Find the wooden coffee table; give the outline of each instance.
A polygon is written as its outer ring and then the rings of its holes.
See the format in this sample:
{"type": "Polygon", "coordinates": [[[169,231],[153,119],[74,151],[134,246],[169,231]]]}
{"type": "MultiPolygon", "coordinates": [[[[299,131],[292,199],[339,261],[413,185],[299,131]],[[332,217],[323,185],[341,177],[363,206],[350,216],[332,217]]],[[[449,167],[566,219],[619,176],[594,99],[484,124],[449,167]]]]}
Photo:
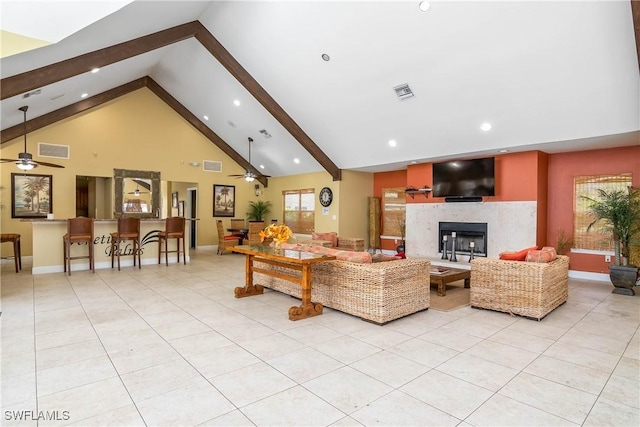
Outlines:
{"type": "Polygon", "coordinates": [[[462,269],[458,269],[447,267],[432,266],[432,270],[437,268],[444,271],[440,273],[430,272],[430,283],[438,286],[437,292],[438,296],[446,297],[446,284],[449,283],[464,279],[464,288],[470,288],[470,270],[462,269]]]}

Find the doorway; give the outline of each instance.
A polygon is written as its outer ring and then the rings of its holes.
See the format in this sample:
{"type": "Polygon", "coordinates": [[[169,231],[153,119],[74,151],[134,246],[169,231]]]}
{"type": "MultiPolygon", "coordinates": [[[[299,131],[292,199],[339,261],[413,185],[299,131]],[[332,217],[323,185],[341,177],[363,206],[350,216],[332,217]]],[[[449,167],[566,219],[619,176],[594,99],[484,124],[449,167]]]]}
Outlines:
{"type": "Polygon", "coordinates": [[[112,178],[108,177],[76,176],[76,192],[75,209],[76,217],[81,216],[98,219],[107,219],[111,218],[112,207],[111,204],[111,188],[112,178]]]}
{"type": "Polygon", "coordinates": [[[195,220],[197,217],[197,188],[188,188],[187,190],[188,194],[186,210],[185,216],[192,219],[191,223],[190,232],[190,243],[189,248],[195,250],[197,246],[197,221],[195,220]]]}

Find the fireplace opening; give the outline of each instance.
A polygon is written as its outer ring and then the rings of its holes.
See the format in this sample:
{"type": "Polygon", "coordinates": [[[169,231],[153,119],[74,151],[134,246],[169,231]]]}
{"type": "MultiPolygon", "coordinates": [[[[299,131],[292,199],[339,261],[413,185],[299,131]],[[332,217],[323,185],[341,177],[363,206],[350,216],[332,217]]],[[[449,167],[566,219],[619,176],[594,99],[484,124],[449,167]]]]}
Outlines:
{"type": "Polygon", "coordinates": [[[450,222],[439,222],[439,231],[438,252],[441,253],[446,245],[446,249],[449,253],[452,249],[454,238],[455,242],[456,254],[461,254],[470,255],[473,245],[473,250],[474,256],[478,256],[487,257],[487,223],[450,222]]]}

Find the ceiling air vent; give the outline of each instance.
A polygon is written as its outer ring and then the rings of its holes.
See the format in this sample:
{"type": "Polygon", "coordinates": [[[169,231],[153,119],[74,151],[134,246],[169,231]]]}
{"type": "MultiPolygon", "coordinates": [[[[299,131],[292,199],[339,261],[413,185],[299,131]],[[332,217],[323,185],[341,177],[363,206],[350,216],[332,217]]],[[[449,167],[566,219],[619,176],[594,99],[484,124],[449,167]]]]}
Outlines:
{"type": "Polygon", "coordinates": [[[23,99],[29,98],[29,97],[41,94],[41,89],[39,89],[23,94],[23,99]]]}
{"type": "Polygon", "coordinates": [[[204,160],[203,163],[203,171],[212,172],[222,172],[222,162],[220,161],[204,160]]]}
{"type": "Polygon", "coordinates": [[[67,145],[60,145],[38,142],[38,156],[43,157],[47,157],[65,159],[70,159],[70,147],[67,145]]]}
{"type": "Polygon", "coordinates": [[[393,88],[396,93],[396,94],[400,100],[405,100],[411,98],[415,96],[408,84],[403,84],[393,88]]]}
{"type": "Polygon", "coordinates": [[[266,138],[264,139],[268,139],[272,137],[271,134],[270,135],[266,129],[263,129],[258,132],[260,133],[266,138]]]}

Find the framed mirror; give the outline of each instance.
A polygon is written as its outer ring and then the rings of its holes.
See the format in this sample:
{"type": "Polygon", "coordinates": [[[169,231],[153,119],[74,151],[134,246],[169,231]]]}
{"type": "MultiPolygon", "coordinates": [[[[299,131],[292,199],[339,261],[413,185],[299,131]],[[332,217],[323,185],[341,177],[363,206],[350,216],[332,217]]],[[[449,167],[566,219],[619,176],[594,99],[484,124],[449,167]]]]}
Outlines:
{"type": "Polygon", "coordinates": [[[116,217],[125,216],[134,216],[142,218],[158,218],[160,209],[160,172],[119,169],[114,169],[114,180],[115,196],[114,209],[116,217]]]}

